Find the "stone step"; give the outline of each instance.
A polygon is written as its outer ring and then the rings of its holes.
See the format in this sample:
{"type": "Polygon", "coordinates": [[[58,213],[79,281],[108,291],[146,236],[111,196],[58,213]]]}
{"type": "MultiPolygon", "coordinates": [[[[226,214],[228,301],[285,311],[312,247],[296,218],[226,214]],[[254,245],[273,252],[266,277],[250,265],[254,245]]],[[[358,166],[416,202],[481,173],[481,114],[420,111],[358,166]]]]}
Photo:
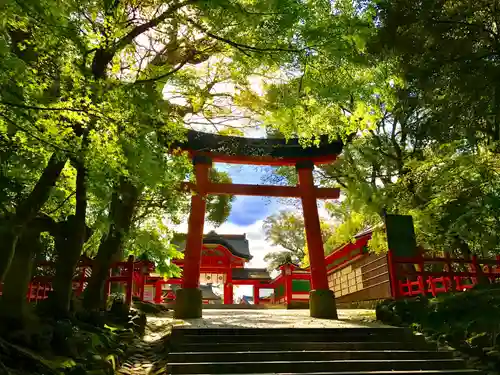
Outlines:
{"type": "Polygon", "coordinates": [[[220,343],[216,344],[191,342],[185,343],[179,343],[175,340],[171,340],[169,344],[171,352],[226,352],[237,351],[242,352],[247,351],[283,351],[330,350],[394,350],[432,350],[436,348],[428,344],[423,340],[418,340],[418,342],[411,342],[385,341],[377,342],[363,341],[341,342],[311,342],[307,341],[295,342],[244,342],[242,337],[241,342],[227,343],[220,343]]]}
{"type": "Polygon", "coordinates": [[[367,351],[357,350],[353,351],[339,350],[331,351],[327,350],[315,351],[242,351],[220,352],[183,352],[170,353],[168,357],[170,362],[181,363],[186,362],[190,363],[199,362],[246,362],[293,361],[299,359],[302,361],[327,360],[369,360],[392,359],[403,360],[446,359],[454,358],[451,351],[444,352],[429,351],[395,350],[386,351],[380,350],[373,350],[367,351]]]}
{"type": "Polygon", "coordinates": [[[289,328],[285,327],[279,328],[209,328],[198,328],[178,327],[173,329],[172,334],[173,336],[182,335],[201,335],[205,336],[224,335],[235,335],[240,336],[244,335],[248,336],[259,335],[269,335],[273,336],[291,334],[324,334],[324,333],[340,335],[349,335],[357,334],[361,335],[368,334],[398,335],[411,333],[411,330],[405,328],[395,327],[377,327],[373,328],[369,327],[349,328],[289,328]]]}
{"type": "Polygon", "coordinates": [[[301,342],[305,341],[310,342],[333,342],[340,341],[344,342],[353,341],[396,341],[400,342],[405,341],[414,341],[419,339],[408,330],[395,328],[380,328],[378,329],[292,329],[287,330],[275,329],[235,329],[205,330],[181,329],[173,330],[172,339],[179,343],[184,342],[211,343],[234,343],[243,341],[248,342],[301,342]]]}
{"type": "Polygon", "coordinates": [[[276,373],[282,372],[289,373],[297,373],[326,372],[334,370],[338,372],[380,371],[407,370],[446,370],[461,369],[465,368],[464,360],[456,359],[401,360],[387,359],[382,360],[328,360],[304,361],[300,360],[292,361],[270,361],[248,362],[216,362],[180,363],[170,362],[167,366],[167,370],[169,374],[204,374],[211,373],[215,374],[276,373]]]}
{"type": "MultiPolygon", "coordinates": [[[[481,375],[482,373],[476,370],[467,369],[463,370],[459,369],[454,369],[452,370],[419,370],[413,371],[409,370],[399,371],[370,371],[348,372],[343,371],[341,372],[336,372],[292,373],[289,372],[285,373],[259,373],[259,375],[328,375],[448,375],[452,374],[463,375],[481,375]]],[[[205,374],[183,374],[186,375],[217,375],[214,373],[207,373],[205,374]]],[[[255,373],[246,373],[241,375],[258,375],[255,373]]]]}
{"type": "Polygon", "coordinates": [[[279,336],[265,335],[259,335],[239,337],[235,335],[216,335],[212,336],[184,335],[180,337],[175,337],[175,340],[179,343],[183,342],[212,343],[236,343],[241,341],[262,343],[269,342],[335,342],[358,341],[365,341],[376,342],[387,341],[412,342],[419,339],[412,337],[403,335],[399,337],[388,335],[352,335],[348,337],[337,335],[331,335],[326,333],[313,335],[303,334],[291,334],[279,336]]]}

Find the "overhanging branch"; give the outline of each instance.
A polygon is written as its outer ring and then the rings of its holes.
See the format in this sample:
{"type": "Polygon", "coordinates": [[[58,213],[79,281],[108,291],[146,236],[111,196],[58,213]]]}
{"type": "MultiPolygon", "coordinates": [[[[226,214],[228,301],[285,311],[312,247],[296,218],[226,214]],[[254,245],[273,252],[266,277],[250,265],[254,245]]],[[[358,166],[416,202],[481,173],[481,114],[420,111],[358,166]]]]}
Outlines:
{"type": "Polygon", "coordinates": [[[174,74],[187,64],[188,60],[184,60],[184,61],[177,65],[177,67],[166,73],[158,76],[147,79],[139,80],[135,81],[134,83],[138,84],[155,82],[168,77],[173,74],[174,74]]]}
{"type": "Polygon", "coordinates": [[[92,65],[92,72],[96,78],[103,78],[105,75],[105,71],[107,66],[113,59],[116,53],[132,42],[136,37],[157,26],[164,21],[178,10],[188,5],[196,3],[199,0],[186,0],[186,1],[178,3],[170,7],[158,16],[149,21],[135,27],[115,44],[108,48],[101,48],[96,51],[92,65]]]}
{"type": "Polygon", "coordinates": [[[277,47],[267,48],[252,46],[240,43],[238,43],[212,33],[200,24],[188,18],[187,22],[203,33],[212,38],[218,40],[222,42],[238,49],[244,53],[248,55],[246,51],[259,52],[281,52],[298,53],[302,51],[298,49],[292,49],[277,47]]]}

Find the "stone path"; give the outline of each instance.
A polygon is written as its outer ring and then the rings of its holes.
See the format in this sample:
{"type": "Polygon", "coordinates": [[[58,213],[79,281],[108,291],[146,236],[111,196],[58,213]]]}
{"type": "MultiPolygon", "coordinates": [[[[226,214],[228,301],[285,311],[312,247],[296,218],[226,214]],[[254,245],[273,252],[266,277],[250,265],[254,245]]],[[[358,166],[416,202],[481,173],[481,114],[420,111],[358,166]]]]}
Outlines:
{"type": "Polygon", "coordinates": [[[146,334],[143,339],[137,339],[131,344],[130,349],[127,354],[127,359],[116,372],[119,375],[153,375],[166,374],[166,347],[170,335],[173,319],[168,315],[163,317],[148,316],[148,323],[146,329],[146,334]]]}
{"type": "Polygon", "coordinates": [[[229,328],[233,327],[270,328],[356,328],[371,326],[369,327],[384,327],[384,325],[375,322],[375,315],[373,310],[339,310],[339,320],[328,320],[312,318],[309,315],[309,310],[281,310],[272,309],[268,310],[203,310],[203,318],[185,321],[181,320],[173,320],[174,326],[182,326],[185,328],[229,328]]]}
{"type": "Polygon", "coordinates": [[[174,319],[171,311],[159,316],[148,316],[148,321],[145,337],[141,340],[136,340],[127,354],[127,359],[121,368],[116,371],[118,375],[153,375],[166,374],[166,347],[172,327],[195,328],[223,328],[238,327],[269,328],[275,327],[306,328],[336,328],[385,327],[375,321],[375,315],[373,310],[339,310],[339,320],[328,320],[316,319],[309,317],[309,310],[204,310],[202,319],[184,320],[174,319]]]}

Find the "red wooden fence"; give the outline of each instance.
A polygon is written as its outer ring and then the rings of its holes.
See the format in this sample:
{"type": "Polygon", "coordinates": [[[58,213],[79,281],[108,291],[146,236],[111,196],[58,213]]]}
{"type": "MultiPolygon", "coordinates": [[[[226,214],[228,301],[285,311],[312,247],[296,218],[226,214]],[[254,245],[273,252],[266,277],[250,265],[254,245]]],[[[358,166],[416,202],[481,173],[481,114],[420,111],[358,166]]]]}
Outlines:
{"type": "MultiPolygon", "coordinates": [[[[109,271],[109,275],[106,281],[105,291],[109,297],[111,284],[116,283],[124,284],[126,290],[125,295],[126,303],[130,305],[133,296],[144,299],[144,284],[149,273],[154,269],[154,265],[150,262],[140,261],[135,261],[133,256],[129,256],[128,260],[124,262],[117,262],[112,265],[109,271]],[[112,274],[113,270],[117,271],[116,274],[112,274]]],[[[48,298],[48,294],[52,289],[52,282],[53,276],[34,276],[29,286],[27,296],[27,301],[35,303],[48,298]]],[[[92,261],[85,260],[79,262],[76,271],[76,275],[73,281],[73,290],[76,296],[81,295],[85,288],[91,275],[93,265],[92,261]]],[[[54,269],[54,262],[42,262],[37,265],[42,268],[54,269]]]]}
{"type": "Polygon", "coordinates": [[[432,256],[428,256],[421,253],[414,257],[396,257],[393,252],[389,250],[388,257],[388,261],[391,283],[392,294],[394,298],[400,298],[421,295],[430,295],[435,296],[441,293],[456,292],[464,291],[471,288],[478,283],[481,278],[485,279],[492,283],[498,282],[500,278],[500,255],[493,259],[487,259],[479,258],[474,255],[470,259],[460,258],[452,258],[448,253],[444,257],[432,256]],[[435,271],[436,268],[441,270],[435,271]]]}
{"type": "MultiPolygon", "coordinates": [[[[387,255],[387,261],[391,284],[392,298],[401,298],[422,295],[434,296],[443,293],[464,291],[473,287],[482,279],[494,283],[500,279],[500,255],[493,259],[484,259],[472,255],[470,259],[458,258],[452,258],[449,254],[441,257],[437,256],[431,256],[421,253],[413,257],[398,257],[390,250],[387,255]]],[[[114,263],[110,269],[106,284],[106,293],[110,294],[111,283],[119,283],[124,285],[126,290],[126,303],[130,304],[134,296],[144,301],[145,286],[149,285],[155,288],[153,302],[158,303],[163,303],[176,298],[170,295],[167,299],[163,294],[162,285],[167,284],[181,284],[181,279],[166,279],[148,276],[154,270],[154,266],[151,262],[143,261],[135,261],[132,255],[127,261],[114,263]]],[[[266,285],[257,285],[256,289],[267,288],[284,290],[284,294],[274,298],[270,303],[289,303],[293,300],[291,283],[293,279],[309,280],[311,274],[297,273],[292,268],[288,272],[282,271],[279,276],[266,285]]],[[[47,298],[49,293],[52,289],[52,276],[34,276],[27,292],[27,301],[36,303],[47,298]]],[[[73,290],[77,296],[83,292],[91,276],[92,262],[87,260],[79,263],[73,283],[73,290]]],[[[38,265],[53,270],[54,262],[43,262],[38,265]]],[[[350,258],[356,258],[362,256],[359,252],[350,252],[350,258]]]]}

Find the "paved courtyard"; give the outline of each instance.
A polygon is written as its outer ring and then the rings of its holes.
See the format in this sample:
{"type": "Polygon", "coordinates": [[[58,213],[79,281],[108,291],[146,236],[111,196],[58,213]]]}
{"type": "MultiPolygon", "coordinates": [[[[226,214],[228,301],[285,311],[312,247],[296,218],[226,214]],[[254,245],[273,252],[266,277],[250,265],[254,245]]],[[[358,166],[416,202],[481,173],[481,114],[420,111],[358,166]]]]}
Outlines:
{"type": "Polygon", "coordinates": [[[151,328],[168,325],[176,327],[191,328],[234,328],[238,327],[245,328],[278,328],[282,327],[299,328],[351,328],[374,327],[383,327],[385,326],[375,321],[375,314],[373,310],[353,309],[348,309],[338,310],[339,316],[339,320],[328,320],[312,318],[309,315],[309,310],[289,310],[281,309],[259,310],[203,310],[203,318],[199,319],[183,320],[173,318],[172,311],[160,317],[148,316],[148,323],[151,328]]]}

